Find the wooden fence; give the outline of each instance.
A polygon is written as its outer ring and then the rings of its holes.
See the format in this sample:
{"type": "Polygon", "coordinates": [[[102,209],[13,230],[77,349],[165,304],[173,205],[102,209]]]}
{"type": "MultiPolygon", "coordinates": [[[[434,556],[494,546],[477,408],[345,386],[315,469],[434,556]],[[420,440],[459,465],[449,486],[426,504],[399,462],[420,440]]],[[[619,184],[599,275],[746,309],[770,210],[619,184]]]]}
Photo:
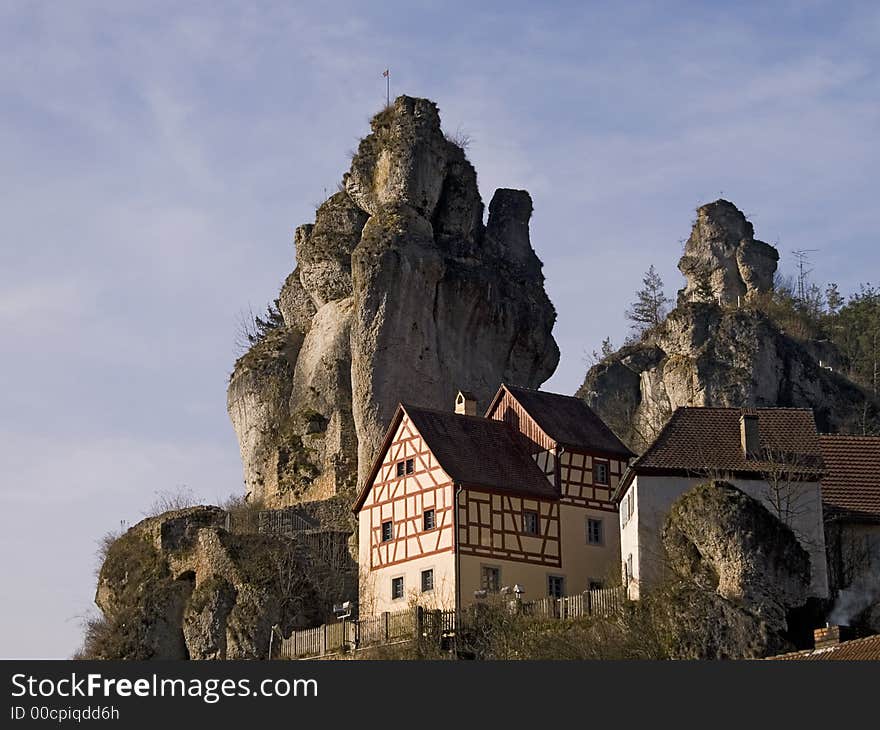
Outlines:
{"type": "MultiPolygon", "coordinates": [[[[358,620],[348,620],[294,632],[288,637],[280,639],[278,651],[272,655],[284,659],[317,657],[408,640],[429,640],[439,643],[443,638],[454,635],[456,628],[456,611],[427,610],[421,606],[396,612],[389,612],[358,620]]],[[[589,591],[579,594],[558,598],[546,598],[523,603],[520,609],[527,615],[561,620],[592,616],[609,616],[621,610],[625,602],[625,593],[622,586],[589,591]]],[[[467,629],[469,612],[463,611],[459,619],[467,629]]],[[[511,605],[516,609],[515,599],[511,599],[511,605]]]]}
{"type": "Polygon", "coordinates": [[[550,597],[522,604],[525,614],[558,619],[568,619],[591,616],[609,616],[620,610],[625,601],[625,592],[623,587],[612,587],[608,588],[597,589],[574,595],[557,598],[550,597]]]}

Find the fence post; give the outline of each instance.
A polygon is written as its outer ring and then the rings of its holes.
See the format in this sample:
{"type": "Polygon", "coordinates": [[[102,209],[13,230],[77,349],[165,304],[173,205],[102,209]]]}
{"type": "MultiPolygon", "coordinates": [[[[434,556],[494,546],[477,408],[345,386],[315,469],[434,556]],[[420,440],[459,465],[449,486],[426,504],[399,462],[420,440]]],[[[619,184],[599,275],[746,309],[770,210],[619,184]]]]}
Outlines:
{"type": "Polygon", "coordinates": [[[320,650],[320,654],[323,655],[327,652],[327,624],[322,624],[322,629],[320,637],[321,639],[320,650]]]}
{"type": "Polygon", "coordinates": [[[388,643],[389,639],[389,619],[390,615],[388,611],[383,612],[384,636],[384,643],[388,643]]]}
{"type": "Polygon", "coordinates": [[[424,608],[421,606],[415,606],[415,622],[414,626],[415,634],[414,638],[419,642],[424,630],[424,608]]]}

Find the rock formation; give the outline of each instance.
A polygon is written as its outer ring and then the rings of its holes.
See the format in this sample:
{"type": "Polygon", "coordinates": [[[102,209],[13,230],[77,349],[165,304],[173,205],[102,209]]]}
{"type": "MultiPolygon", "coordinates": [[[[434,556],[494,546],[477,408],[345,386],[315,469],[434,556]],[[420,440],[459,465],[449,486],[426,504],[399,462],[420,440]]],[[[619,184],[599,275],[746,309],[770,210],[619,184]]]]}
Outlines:
{"type": "Polygon", "coordinates": [[[498,189],[491,201],[486,225],[474,170],[461,148],[443,136],[436,106],[428,100],[402,96],[371,120],[371,133],[362,140],[339,190],[318,208],[314,224],[299,226],[295,235],[296,267],[283,284],[278,305],[285,322],[237,361],[228,390],[228,410],[238,436],[247,488],[256,497],[277,506],[339,495],[349,499],[368,468],[398,400],[430,407],[451,408],[457,389],[468,389],[485,405],[502,380],[536,388],[553,373],[560,352],[550,334],[556,314],[544,290],[541,265],[530,244],[528,226],[533,204],[525,191],[498,189]]]}
{"type": "Polygon", "coordinates": [[[105,620],[94,624],[86,648],[86,658],[129,659],[228,659],[267,658],[271,628],[276,623],[285,636],[295,629],[315,625],[331,616],[333,603],[356,595],[357,568],[346,552],[346,534],[321,533],[320,544],[333,539],[339,544],[332,554],[345,560],[345,565],[330,564],[311,536],[288,537],[225,529],[227,513],[215,507],[196,507],[170,512],[141,521],[110,545],[99,575],[96,600],[105,620]]]}
{"type": "Polygon", "coordinates": [[[722,304],[733,304],[771,290],[779,256],[778,252],[773,246],[755,239],[753,226],[733,204],[724,199],[700,207],[678,267],[687,280],[687,285],[678,294],[679,304],[688,301],[712,301],[722,304]]]}
{"type": "Polygon", "coordinates": [[[705,591],[711,591],[759,618],[773,631],[781,633],[787,630],[787,611],[806,604],[810,586],[810,557],[791,530],[756,500],[726,482],[714,481],[692,488],[673,504],[664,526],[663,543],[671,565],[677,574],[705,591]]]}
{"type": "Polygon", "coordinates": [[[669,511],[662,534],[668,569],[666,579],[647,592],[624,619],[624,645],[633,644],[627,654],[637,658],[674,659],[732,659],[759,658],[795,649],[793,642],[803,641],[802,630],[803,616],[809,611],[810,559],[792,531],[769,512],[762,504],[725,482],[710,482],[696,486],[678,498],[669,511]]]}
{"type": "Polygon", "coordinates": [[[773,247],[754,239],[751,225],[731,203],[721,200],[701,207],[679,265],[688,282],[679,293],[678,304],[661,325],[592,367],[578,392],[634,451],[640,452],[657,434],[677,406],[784,406],[813,408],[819,431],[849,431],[859,429],[862,418],[876,412],[876,403],[864,390],[841,375],[819,364],[836,359],[831,344],[800,341],[782,332],[765,312],[779,255],[773,247]]]}

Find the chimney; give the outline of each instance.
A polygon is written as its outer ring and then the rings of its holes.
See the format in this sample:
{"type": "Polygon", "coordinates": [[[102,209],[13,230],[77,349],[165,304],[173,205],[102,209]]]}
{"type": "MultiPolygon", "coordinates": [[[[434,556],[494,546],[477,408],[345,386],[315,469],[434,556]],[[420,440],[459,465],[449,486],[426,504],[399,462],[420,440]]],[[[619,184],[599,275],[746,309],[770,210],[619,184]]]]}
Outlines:
{"type": "Polygon", "coordinates": [[[842,642],[856,638],[856,631],[851,627],[847,626],[833,625],[829,623],[825,626],[814,630],[814,643],[815,649],[819,649],[826,648],[840,644],[842,642]]]}
{"type": "Polygon", "coordinates": [[[456,398],[455,405],[455,413],[464,415],[477,416],[476,403],[476,397],[471,393],[467,391],[459,391],[456,398]]]}
{"type": "Polygon", "coordinates": [[[758,417],[756,413],[749,413],[743,412],[740,420],[741,442],[743,453],[746,459],[757,459],[760,455],[760,441],[758,417]]]}

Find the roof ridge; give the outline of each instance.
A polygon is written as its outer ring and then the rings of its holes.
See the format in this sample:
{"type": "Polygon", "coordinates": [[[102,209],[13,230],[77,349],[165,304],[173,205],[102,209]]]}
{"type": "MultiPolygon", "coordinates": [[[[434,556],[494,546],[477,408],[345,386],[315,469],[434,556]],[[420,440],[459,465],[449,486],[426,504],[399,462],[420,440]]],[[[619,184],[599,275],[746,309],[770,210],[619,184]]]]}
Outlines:
{"type": "Polygon", "coordinates": [[[532,388],[524,386],[514,385],[506,383],[501,384],[509,390],[516,389],[540,395],[546,395],[572,399],[587,405],[585,401],[576,395],[563,394],[551,391],[543,390],[539,388],[532,388]]]}
{"type": "Polygon", "coordinates": [[[450,410],[425,407],[403,402],[398,403],[405,410],[412,410],[467,419],[496,424],[507,425],[503,422],[483,416],[458,413],[450,410]]]}

